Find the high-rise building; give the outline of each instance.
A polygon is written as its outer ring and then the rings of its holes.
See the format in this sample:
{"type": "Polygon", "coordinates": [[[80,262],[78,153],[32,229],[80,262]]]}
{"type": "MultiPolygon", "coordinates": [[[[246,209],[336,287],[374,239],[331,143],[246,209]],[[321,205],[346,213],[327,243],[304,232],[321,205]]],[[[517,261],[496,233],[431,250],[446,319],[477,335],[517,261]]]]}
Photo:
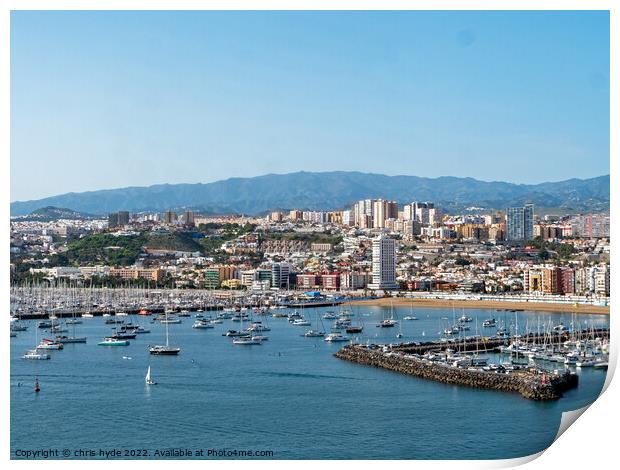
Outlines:
{"type": "Polygon", "coordinates": [[[396,244],[394,239],[382,235],[372,241],[372,282],[368,287],[372,289],[396,289],[399,287],[396,281],[396,244]]]}
{"type": "Polygon", "coordinates": [[[127,211],[119,211],[118,214],[118,224],[121,225],[129,225],[129,212],[127,211]]]}
{"type": "Polygon", "coordinates": [[[164,213],[164,223],[169,224],[173,224],[177,222],[178,218],[176,212],[169,210],[164,213]]]}
{"type": "Polygon", "coordinates": [[[271,266],[271,286],[277,288],[289,288],[289,281],[291,270],[291,268],[289,264],[285,262],[274,262],[271,266]]]}
{"type": "Polygon", "coordinates": [[[108,227],[111,228],[116,228],[119,224],[118,217],[118,213],[116,212],[114,213],[110,213],[108,216],[108,227]]]}
{"type": "Polygon", "coordinates": [[[507,228],[506,239],[509,241],[519,241],[524,242],[533,239],[533,221],[534,217],[533,210],[533,204],[526,204],[525,206],[508,208],[506,218],[507,228]]]}
{"type": "Polygon", "coordinates": [[[194,227],[195,225],[195,215],[193,211],[185,211],[184,213],[183,220],[185,225],[189,227],[194,227]]]}

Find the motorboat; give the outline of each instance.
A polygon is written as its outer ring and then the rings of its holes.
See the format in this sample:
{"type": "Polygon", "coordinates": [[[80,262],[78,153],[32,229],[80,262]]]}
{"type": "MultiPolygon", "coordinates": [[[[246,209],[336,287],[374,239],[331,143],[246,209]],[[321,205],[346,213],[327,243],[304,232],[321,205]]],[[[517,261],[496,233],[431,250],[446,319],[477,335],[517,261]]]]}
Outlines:
{"type": "Polygon", "coordinates": [[[192,326],[193,329],[213,329],[214,327],[215,326],[208,321],[203,319],[201,320],[196,320],[192,326]]]}
{"type": "Polygon", "coordinates": [[[66,344],[73,343],[86,343],[87,341],[87,337],[77,337],[62,335],[60,335],[55,337],[55,341],[66,344]]]}
{"type": "Polygon", "coordinates": [[[39,353],[36,348],[32,350],[28,350],[22,357],[23,359],[34,360],[48,360],[52,357],[49,354],[45,353],[39,353]]]}
{"type": "Polygon", "coordinates": [[[336,314],[330,310],[323,315],[323,319],[331,320],[334,319],[338,318],[336,314]]]}
{"type": "Polygon", "coordinates": [[[492,319],[488,319],[483,321],[482,326],[486,328],[495,327],[496,325],[497,324],[495,319],[493,317],[492,319]]]}
{"type": "Polygon", "coordinates": [[[39,345],[37,345],[36,349],[58,350],[62,350],[65,346],[63,344],[57,341],[47,339],[43,339],[39,345]]]}
{"type": "Polygon", "coordinates": [[[403,316],[403,320],[411,321],[419,319],[415,316],[408,315],[404,317],[403,316]]]}
{"type": "Polygon", "coordinates": [[[327,335],[326,335],[324,339],[324,341],[329,342],[344,342],[349,341],[348,337],[343,335],[340,333],[331,333],[327,335]]]}
{"type": "Polygon", "coordinates": [[[105,339],[97,344],[100,346],[127,346],[131,343],[127,340],[117,339],[113,337],[106,337],[105,339]]]}
{"type": "Polygon", "coordinates": [[[241,337],[237,337],[232,340],[232,343],[236,345],[260,345],[262,341],[251,336],[243,336],[241,337]]]}
{"type": "Polygon", "coordinates": [[[325,333],[320,331],[313,330],[309,330],[305,332],[303,336],[308,337],[324,337],[325,335],[325,333]]]}
{"type": "Polygon", "coordinates": [[[303,318],[301,318],[294,320],[292,323],[293,326],[309,326],[311,325],[310,321],[307,320],[303,318]]]}

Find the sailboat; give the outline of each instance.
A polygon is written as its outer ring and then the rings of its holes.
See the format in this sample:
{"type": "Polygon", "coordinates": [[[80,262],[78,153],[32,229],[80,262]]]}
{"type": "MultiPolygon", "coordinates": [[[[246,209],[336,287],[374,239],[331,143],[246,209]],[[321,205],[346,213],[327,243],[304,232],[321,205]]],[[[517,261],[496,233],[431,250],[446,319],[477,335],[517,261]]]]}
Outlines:
{"type": "MultiPolygon", "coordinates": [[[[165,324],[166,334],[166,345],[158,345],[150,347],[149,350],[150,354],[157,355],[178,355],[181,349],[178,347],[171,347],[169,344],[169,332],[168,323],[166,320],[165,324]]],[[[167,321],[167,310],[165,313],[167,321]]]]}
{"type": "Polygon", "coordinates": [[[151,368],[152,367],[148,366],[147,373],[145,379],[145,383],[148,385],[155,385],[158,383],[154,381],[151,376],[151,368]]]}

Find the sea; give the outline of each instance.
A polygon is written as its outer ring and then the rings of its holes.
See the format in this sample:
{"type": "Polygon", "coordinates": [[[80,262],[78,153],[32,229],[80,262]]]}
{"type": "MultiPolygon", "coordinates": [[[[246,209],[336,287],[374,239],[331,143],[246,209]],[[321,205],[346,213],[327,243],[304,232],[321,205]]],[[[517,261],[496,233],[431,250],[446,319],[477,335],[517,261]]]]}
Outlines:
{"type": "MultiPolygon", "coordinates": [[[[555,401],[533,402],[518,394],[448,385],[340,360],[332,355],[344,345],[302,336],[308,328],[329,330],[334,320],[321,320],[326,311],[338,312],[340,307],[303,309],[302,314],[313,323],[311,327],[293,326],[285,318],[255,317],[269,327],[268,341],[252,346],[233,345],[222,333],[229,329],[239,329],[240,323],[227,320],[210,330],[191,329],[194,318],[183,318],[183,323],[169,325],[170,344],[183,348],[178,356],[151,356],[147,347],[165,342],[165,327],[147,317],[124,317],[152,331],[138,336],[125,347],[106,347],[96,344],[113,331],[99,316],[75,326],[75,336],[88,336],[87,344],[66,344],[62,351],[49,351],[50,361],[29,361],[20,357],[50,333],[37,328],[35,321],[24,321],[30,328],[11,339],[10,376],[10,436],[11,458],[64,459],[142,459],[165,458],[228,459],[507,459],[538,453],[554,442],[563,412],[590,405],[601,392],[607,371],[578,368],[579,386],[555,401]],[[157,385],[144,384],[148,366],[157,385]],[[40,382],[40,393],[34,393],[35,378],[40,382]]],[[[358,342],[380,344],[438,339],[444,328],[463,313],[452,309],[363,306],[353,306],[354,323],[364,323],[364,332],[354,336],[358,342]],[[378,321],[393,317],[400,322],[395,328],[376,328],[378,321]],[[402,320],[410,314],[418,320],[402,320]]],[[[464,312],[473,318],[468,334],[494,334],[481,327],[483,320],[494,317],[507,327],[533,330],[561,323],[585,328],[610,326],[607,315],[576,315],[567,313],[519,312],[468,309],[464,312]]],[[[492,361],[500,361],[499,355],[492,355],[492,361]]]]}

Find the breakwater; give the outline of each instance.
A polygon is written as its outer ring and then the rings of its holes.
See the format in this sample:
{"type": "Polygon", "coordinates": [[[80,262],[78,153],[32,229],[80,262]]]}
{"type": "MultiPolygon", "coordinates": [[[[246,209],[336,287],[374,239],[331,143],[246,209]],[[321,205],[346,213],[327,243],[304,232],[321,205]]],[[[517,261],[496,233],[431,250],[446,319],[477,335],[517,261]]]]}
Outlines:
{"type": "Polygon", "coordinates": [[[511,371],[509,373],[456,367],[445,363],[438,363],[407,354],[377,347],[370,347],[359,345],[348,345],[334,354],[337,358],[360,364],[386,369],[401,373],[448,384],[520,393],[523,397],[534,400],[552,400],[560,398],[563,392],[578,385],[578,376],[568,371],[552,373],[536,368],[530,368],[511,371]]]}

